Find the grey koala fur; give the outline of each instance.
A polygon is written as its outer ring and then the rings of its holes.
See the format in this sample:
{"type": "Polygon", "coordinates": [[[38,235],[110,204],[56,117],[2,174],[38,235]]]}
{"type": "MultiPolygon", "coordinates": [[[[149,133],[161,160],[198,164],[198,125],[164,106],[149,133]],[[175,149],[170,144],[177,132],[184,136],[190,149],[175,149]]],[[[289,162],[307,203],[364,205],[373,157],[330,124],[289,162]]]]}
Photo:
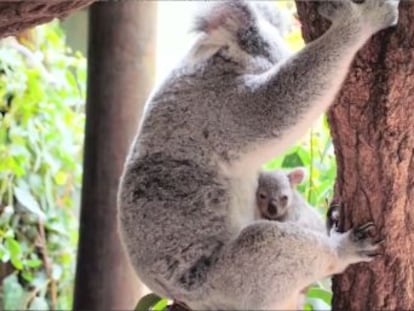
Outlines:
{"type": "Polygon", "coordinates": [[[373,34],[396,23],[398,18],[398,2],[391,0],[367,0],[360,5],[349,1],[320,2],[320,13],[333,22],[330,29],[322,36],[294,55],[290,54],[273,23],[252,2],[240,1],[209,2],[196,18],[195,29],[198,35],[186,56],[150,96],[139,131],[126,162],[119,193],[119,218],[121,234],[132,263],[142,281],[156,293],[184,303],[194,310],[233,309],[294,309],[299,292],[308,285],[326,276],[343,271],[350,264],[370,260],[379,245],[364,234],[371,224],[343,233],[335,232],[329,236],[289,223],[254,219],[254,200],[260,166],[284,150],[310,127],[312,122],[331,104],[345,78],[354,55],[373,34]]]}
{"type": "Polygon", "coordinates": [[[296,189],[297,185],[303,182],[305,175],[305,170],[301,168],[296,168],[289,171],[282,170],[264,171],[260,172],[258,182],[258,186],[256,192],[256,219],[264,219],[288,222],[293,222],[308,229],[329,234],[331,228],[324,222],[319,214],[303,197],[296,189]]]}

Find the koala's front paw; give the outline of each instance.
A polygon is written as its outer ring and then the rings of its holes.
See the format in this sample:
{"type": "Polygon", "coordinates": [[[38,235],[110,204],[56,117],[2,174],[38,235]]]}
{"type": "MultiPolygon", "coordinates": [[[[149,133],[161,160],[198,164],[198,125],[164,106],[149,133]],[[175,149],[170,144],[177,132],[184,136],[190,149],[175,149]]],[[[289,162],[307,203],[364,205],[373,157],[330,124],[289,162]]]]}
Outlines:
{"type": "Polygon", "coordinates": [[[384,241],[383,239],[379,240],[375,239],[369,234],[371,230],[375,229],[375,225],[371,222],[350,230],[344,233],[333,233],[334,236],[338,237],[339,242],[337,246],[338,256],[342,262],[345,267],[350,264],[361,262],[367,262],[372,260],[376,256],[380,254],[379,251],[380,246],[384,241]]]}
{"type": "Polygon", "coordinates": [[[370,27],[374,31],[378,31],[385,28],[396,25],[398,21],[398,8],[400,0],[365,0],[360,3],[354,3],[355,8],[359,11],[360,18],[366,22],[368,27],[370,27]]]}
{"type": "Polygon", "coordinates": [[[398,20],[398,10],[399,0],[344,0],[340,1],[323,1],[318,4],[318,11],[321,15],[334,23],[336,22],[352,28],[355,32],[364,34],[368,37],[380,30],[397,24],[398,20]]]}
{"type": "Polygon", "coordinates": [[[378,251],[381,244],[385,241],[384,239],[376,240],[371,237],[368,233],[373,229],[375,229],[375,225],[371,222],[369,222],[361,226],[353,229],[352,230],[350,236],[351,242],[355,245],[355,249],[356,253],[360,256],[362,260],[367,261],[371,261],[375,256],[379,255],[378,251]]]}

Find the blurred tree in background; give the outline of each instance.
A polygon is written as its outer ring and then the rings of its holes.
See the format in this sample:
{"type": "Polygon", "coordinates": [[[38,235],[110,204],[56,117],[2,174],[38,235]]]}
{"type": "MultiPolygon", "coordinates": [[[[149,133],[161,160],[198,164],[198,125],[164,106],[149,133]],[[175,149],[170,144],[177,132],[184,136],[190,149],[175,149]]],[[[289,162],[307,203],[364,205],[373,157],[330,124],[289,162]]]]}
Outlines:
{"type": "Polygon", "coordinates": [[[86,62],[83,56],[70,50],[65,44],[64,34],[57,21],[22,33],[18,36],[4,39],[0,42],[0,263],[0,276],[1,288],[0,309],[71,309],[74,272],[76,255],[78,207],[81,178],[82,147],[84,124],[84,106],[86,71],[86,62]]]}

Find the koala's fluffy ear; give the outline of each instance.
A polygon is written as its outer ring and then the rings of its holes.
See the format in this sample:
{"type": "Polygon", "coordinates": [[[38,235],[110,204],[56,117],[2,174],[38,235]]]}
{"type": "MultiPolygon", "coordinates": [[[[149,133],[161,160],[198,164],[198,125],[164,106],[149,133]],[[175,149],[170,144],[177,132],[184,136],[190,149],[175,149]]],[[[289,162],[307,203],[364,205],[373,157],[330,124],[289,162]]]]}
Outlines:
{"type": "Polygon", "coordinates": [[[243,29],[247,29],[256,22],[256,18],[254,10],[248,2],[243,0],[235,1],[226,0],[222,1],[204,2],[199,4],[198,11],[195,22],[194,29],[196,31],[204,32],[208,34],[216,30],[226,30],[235,34],[243,29]]]}
{"type": "Polygon", "coordinates": [[[299,167],[290,171],[287,175],[291,185],[293,186],[297,186],[297,185],[302,183],[304,180],[306,176],[306,172],[305,168],[299,167]]]}

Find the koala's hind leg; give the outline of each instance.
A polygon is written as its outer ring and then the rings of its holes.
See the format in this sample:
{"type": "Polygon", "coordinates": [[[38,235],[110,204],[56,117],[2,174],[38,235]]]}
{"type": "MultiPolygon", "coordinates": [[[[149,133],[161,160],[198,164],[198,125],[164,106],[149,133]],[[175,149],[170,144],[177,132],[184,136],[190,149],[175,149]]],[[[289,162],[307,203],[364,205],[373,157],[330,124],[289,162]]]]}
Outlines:
{"type": "Polygon", "coordinates": [[[364,261],[370,261],[379,245],[365,234],[371,228],[371,224],[343,233],[336,233],[329,237],[325,234],[311,231],[300,227],[293,223],[283,223],[271,221],[258,221],[244,229],[235,240],[226,246],[217,262],[210,271],[207,291],[210,295],[203,301],[194,302],[189,306],[193,309],[245,309],[256,310],[260,309],[287,310],[291,308],[297,309],[297,303],[301,290],[312,283],[325,277],[343,271],[349,264],[364,261]]]}

